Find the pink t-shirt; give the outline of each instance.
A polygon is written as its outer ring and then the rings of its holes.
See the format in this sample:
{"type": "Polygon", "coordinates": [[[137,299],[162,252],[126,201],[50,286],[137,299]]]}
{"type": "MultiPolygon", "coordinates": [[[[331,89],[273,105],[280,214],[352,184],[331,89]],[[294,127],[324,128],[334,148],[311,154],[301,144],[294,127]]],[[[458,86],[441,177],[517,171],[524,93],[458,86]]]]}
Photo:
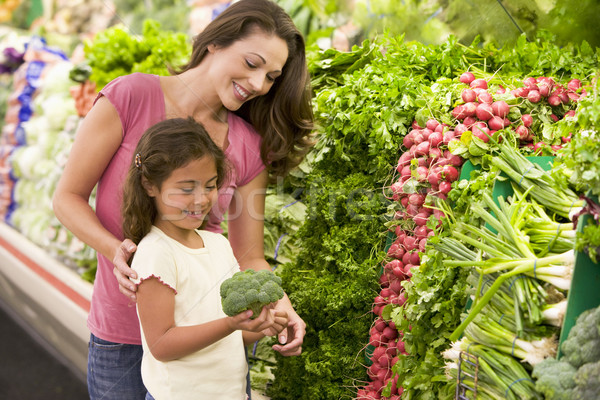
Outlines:
{"type": "MultiPolygon", "coordinates": [[[[135,148],[141,136],[147,128],[165,118],[164,96],[159,81],[159,76],[139,73],[133,74],[117,78],[105,86],[97,97],[105,96],[117,110],[123,129],[123,141],[100,179],[97,189],[95,211],[103,226],[120,239],[123,239],[120,210],[122,198],[122,185],[132,160],[135,148]]],[[[112,261],[98,253],[98,263],[88,322],[89,329],[95,336],[112,342],[132,344],[141,344],[140,329],[135,304],[120,292],[114,274],[112,261]]],[[[219,190],[219,199],[205,229],[214,232],[222,232],[220,224],[236,189],[248,183],[260,173],[265,167],[260,156],[261,137],[251,125],[230,111],[228,117],[228,146],[224,151],[232,167],[232,179],[219,190]]],[[[97,134],[103,134],[100,126],[97,134]]]]}

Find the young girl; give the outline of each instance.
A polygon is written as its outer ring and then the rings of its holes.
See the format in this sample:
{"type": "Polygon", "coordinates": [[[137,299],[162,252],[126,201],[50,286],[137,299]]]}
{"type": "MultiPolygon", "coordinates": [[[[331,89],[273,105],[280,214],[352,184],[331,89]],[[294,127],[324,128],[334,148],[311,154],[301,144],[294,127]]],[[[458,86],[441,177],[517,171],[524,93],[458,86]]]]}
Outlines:
{"type": "Polygon", "coordinates": [[[138,245],[131,267],[137,272],[138,297],[137,308],[142,334],[143,355],[142,360],[142,379],[148,391],[147,399],[165,400],[206,399],[245,399],[247,366],[244,345],[255,341],[266,335],[275,335],[285,327],[286,319],[271,307],[264,307],[258,318],[251,320],[252,311],[247,311],[233,317],[227,317],[222,310],[219,291],[220,284],[240,269],[229,243],[224,236],[201,229],[217,197],[217,190],[226,178],[226,163],[224,153],[211,139],[202,126],[191,118],[187,119],[176,118],[160,122],[148,129],[139,141],[123,190],[122,214],[124,235],[138,245]]]}

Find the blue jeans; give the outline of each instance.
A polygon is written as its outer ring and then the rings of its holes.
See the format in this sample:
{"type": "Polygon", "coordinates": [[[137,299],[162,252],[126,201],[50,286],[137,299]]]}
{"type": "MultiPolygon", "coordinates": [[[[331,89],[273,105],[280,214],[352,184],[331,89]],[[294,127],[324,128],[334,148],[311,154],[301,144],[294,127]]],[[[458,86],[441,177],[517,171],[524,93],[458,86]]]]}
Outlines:
{"type": "Polygon", "coordinates": [[[87,379],[89,395],[91,400],[145,400],[147,391],[142,381],[141,372],[141,363],[143,350],[141,345],[122,344],[111,342],[98,338],[92,334],[90,338],[88,358],[88,368],[87,379]]]}

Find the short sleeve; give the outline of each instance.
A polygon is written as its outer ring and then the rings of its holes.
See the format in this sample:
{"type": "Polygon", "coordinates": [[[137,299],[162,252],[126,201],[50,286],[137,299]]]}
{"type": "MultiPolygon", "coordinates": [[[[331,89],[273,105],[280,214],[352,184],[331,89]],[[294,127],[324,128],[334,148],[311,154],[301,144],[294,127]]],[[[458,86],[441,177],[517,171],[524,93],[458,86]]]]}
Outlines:
{"type": "Polygon", "coordinates": [[[164,284],[168,286],[177,292],[177,272],[176,263],[170,249],[166,246],[161,246],[161,241],[153,241],[150,243],[141,241],[134,255],[131,267],[136,271],[138,278],[133,280],[137,287],[145,279],[153,277],[157,278],[164,284]]]}

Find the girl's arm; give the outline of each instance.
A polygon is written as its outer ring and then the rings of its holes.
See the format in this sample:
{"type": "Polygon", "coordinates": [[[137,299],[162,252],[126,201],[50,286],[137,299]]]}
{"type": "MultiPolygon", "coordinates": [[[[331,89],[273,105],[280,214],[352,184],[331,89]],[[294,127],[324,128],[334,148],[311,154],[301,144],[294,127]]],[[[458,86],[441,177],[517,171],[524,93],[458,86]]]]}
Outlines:
{"type": "Polygon", "coordinates": [[[265,336],[259,332],[270,329],[276,323],[273,311],[265,306],[260,315],[254,320],[249,319],[253,312],[247,311],[233,317],[225,317],[198,325],[184,326],[176,326],[174,318],[175,296],[173,289],[160,282],[157,278],[149,278],[139,284],[137,292],[137,304],[140,321],[148,347],[155,358],[160,361],[168,361],[180,358],[200,350],[222,339],[237,330],[251,331],[252,337],[260,338],[265,336]]]}
{"type": "MultiPolygon", "coordinates": [[[[89,203],[89,196],[122,142],[122,128],[119,116],[115,108],[105,97],[100,97],[80,125],[78,130],[66,165],[53,196],[53,209],[60,222],[76,236],[91,247],[111,260],[126,264],[130,256],[135,250],[135,245],[130,241],[121,241],[103,227],[89,203]]],[[[123,284],[132,287],[131,281],[123,284]]],[[[125,281],[129,280],[124,276],[125,281]]]]}
{"type": "MultiPolygon", "coordinates": [[[[264,170],[245,186],[238,188],[231,201],[229,215],[236,216],[228,221],[228,238],[242,270],[249,268],[258,270],[271,268],[264,256],[264,216],[266,189],[268,181],[268,172],[264,170]]],[[[302,351],[301,347],[306,330],[306,324],[294,310],[286,294],[277,304],[276,309],[286,312],[289,319],[287,328],[279,334],[279,342],[284,345],[274,345],[275,350],[286,356],[299,355],[302,351]],[[288,338],[292,339],[288,344],[288,338]]]]}

